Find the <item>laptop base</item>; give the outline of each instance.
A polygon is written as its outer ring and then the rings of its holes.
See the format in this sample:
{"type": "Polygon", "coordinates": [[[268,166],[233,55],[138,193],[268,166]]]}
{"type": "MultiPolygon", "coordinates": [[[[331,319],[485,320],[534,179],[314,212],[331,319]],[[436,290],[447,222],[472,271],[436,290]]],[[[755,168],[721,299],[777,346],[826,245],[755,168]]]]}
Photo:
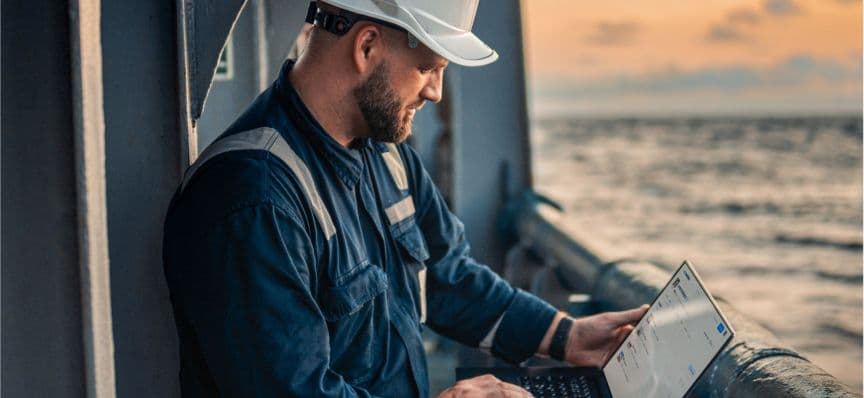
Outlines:
{"type": "Polygon", "coordinates": [[[561,397],[611,398],[610,392],[600,369],[587,367],[530,367],[520,368],[516,367],[486,368],[456,368],[456,379],[461,380],[471,378],[485,374],[491,374],[503,381],[523,387],[538,398],[549,397],[561,397]]]}

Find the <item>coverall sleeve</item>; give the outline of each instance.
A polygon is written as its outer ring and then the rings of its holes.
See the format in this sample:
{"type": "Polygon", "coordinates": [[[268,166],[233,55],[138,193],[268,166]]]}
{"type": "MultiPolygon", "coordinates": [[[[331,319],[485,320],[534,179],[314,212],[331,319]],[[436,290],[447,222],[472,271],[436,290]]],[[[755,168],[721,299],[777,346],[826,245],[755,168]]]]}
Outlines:
{"type": "Polygon", "coordinates": [[[495,336],[490,350],[492,354],[511,363],[521,362],[535,354],[557,311],[553,306],[533,295],[513,287],[485,265],[479,263],[470,256],[470,246],[466,240],[463,224],[448,208],[444,199],[412,149],[402,144],[404,158],[407,162],[413,185],[412,189],[417,205],[417,217],[430,254],[427,264],[427,325],[437,332],[468,345],[477,346],[490,332],[495,336]]]}
{"type": "Polygon", "coordinates": [[[370,397],[367,391],[347,384],[343,378],[329,368],[329,342],[327,325],[310,288],[316,276],[314,250],[307,233],[291,212],[269,204],[258,204],[237,210],[193,241],[190,248],[192,258],[178,282],[183,312],[197,338],[197,342],[222,396],[241,397],[370,397]]]}

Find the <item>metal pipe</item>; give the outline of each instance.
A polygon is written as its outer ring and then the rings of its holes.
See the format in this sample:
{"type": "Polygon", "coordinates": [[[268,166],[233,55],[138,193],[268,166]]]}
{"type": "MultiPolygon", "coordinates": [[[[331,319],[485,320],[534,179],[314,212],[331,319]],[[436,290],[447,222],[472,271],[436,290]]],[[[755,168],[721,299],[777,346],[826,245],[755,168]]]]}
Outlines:
{"type": "Polygon", "coordinates": [[[106,201],[105,154],[105,124],[104,120],[101,29],[101,0],[74,0],[69,3],[71,43],[75,159],[76,167],[78,236],[84,358],[87,398],[107,398],[115,396],[114,342],[113,337],[106,201]]]}
{"type": "MultiPolygon", "coordinates": [[[[597,310],[621,310],[652,302],[672,273],[654,263],[636,260],[613,261],[609,256],[587,247],[576,238],[560,229],[545,214],[553,208],[532,192],[509,206],[503,219],[522,244],[541,255],[550,257],[560,268],[560,274],[566,284],[578,290],[591,293],[597,310]]],[[[706,371],[694,390],[695,396],[724,397],[848,397],[861,396],[834,377],[793,350],[782,345],[776,336],[736,309],[723,298],[715,299],[738,333],[706,371]]]]}

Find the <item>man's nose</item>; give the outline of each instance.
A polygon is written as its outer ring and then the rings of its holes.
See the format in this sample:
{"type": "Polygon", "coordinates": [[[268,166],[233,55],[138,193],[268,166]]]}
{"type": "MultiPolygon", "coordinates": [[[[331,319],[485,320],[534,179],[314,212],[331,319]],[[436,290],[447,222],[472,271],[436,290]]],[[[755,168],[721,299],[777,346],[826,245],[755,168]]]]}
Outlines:
{"type": "Polygon", "coordinates": [[[438,103],[442,99],[443,81],[443,70],[439,70],[431,74],[427,83],[421,92],[421,96],[425,99],[434,103],[438,103]]]}

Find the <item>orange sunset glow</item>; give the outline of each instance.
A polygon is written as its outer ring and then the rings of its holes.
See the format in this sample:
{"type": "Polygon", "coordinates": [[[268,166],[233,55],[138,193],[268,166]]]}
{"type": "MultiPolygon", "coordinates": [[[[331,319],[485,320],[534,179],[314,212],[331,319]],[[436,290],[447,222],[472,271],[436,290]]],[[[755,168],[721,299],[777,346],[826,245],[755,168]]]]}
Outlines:
{"type": "Polygon", "coordinates": [[[666,0],[643,2],[608,0],[601,2],[572,2],[545,0],[523,1],[526,55],[532,111],[535,115],[570,113],[622,115],[633,114],[753,114],[820,114],[857,113],[861,111],[862,69],[862,1],[834,0],[736,0],[685,2],[666,0]]]}

